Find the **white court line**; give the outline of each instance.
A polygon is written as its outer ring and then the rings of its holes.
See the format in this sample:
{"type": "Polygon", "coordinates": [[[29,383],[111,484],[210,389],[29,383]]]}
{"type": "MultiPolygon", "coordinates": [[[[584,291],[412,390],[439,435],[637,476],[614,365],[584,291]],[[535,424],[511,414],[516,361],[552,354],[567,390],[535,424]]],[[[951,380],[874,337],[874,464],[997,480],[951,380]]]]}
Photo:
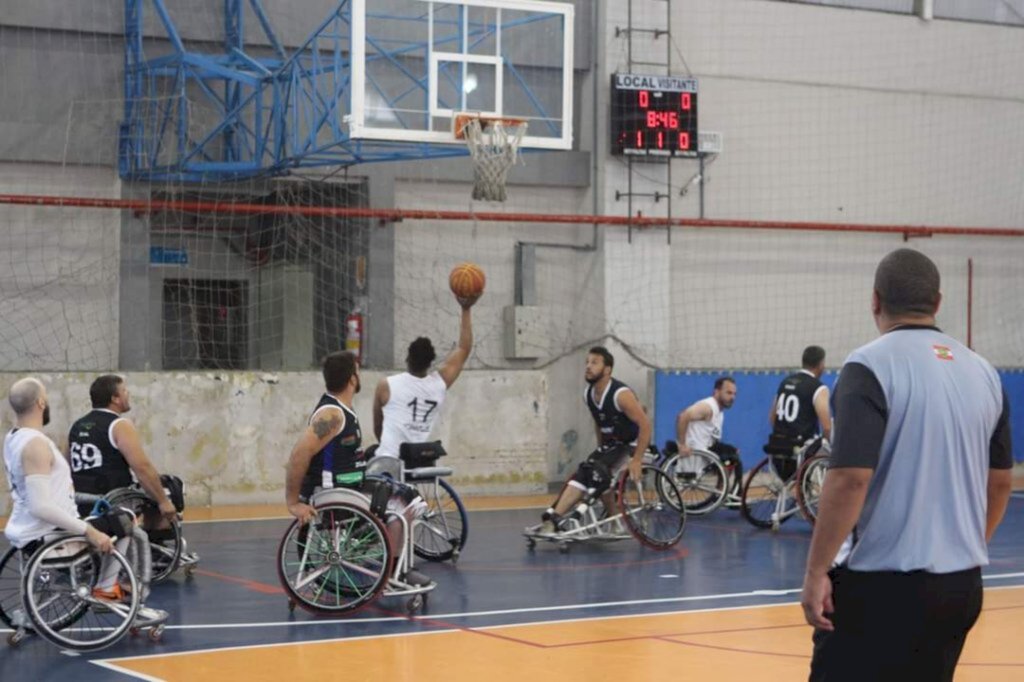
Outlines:
{"type": "MultiPolygon", "coordinates": [[[[157,679],[124,669],[116,665],[117,662],[186,656],[196,654],[218,653],[232,651],[276,648],[309,644],[318,644],[413,636],[437,635],[465,631],[461,628],[448,628],[444,629],[347,637],[337,637],[296,642],[278,642],[266,644],[242,645],[180,651],[164,653],[91,660],[88,662],[129,675],[139,675],[140,679],[153,680],[157,679]]],[[[753,608],[768,608],[795,605],[796,601],[787,603],[737,606],[678,611],[670,611],[636,614],[626,614],[614,616],[597,616],[484,626],[471,629],[478,631],[583,622],[598,620],[614,620],[677,615],[735,611],[753,608]]],[[[440,619],[443,615],[416,617],[423,620],[440,619]]],[[[345,621],[349,623],[356,623],[360,621],[345,621]]]]}
{"type": "Polygon", "coordinates": [[[159,678],[142,673],[129,670],[107,662],[106,660],[90,660],[89,662],[100,667],[113,671],[119,674],[150,682],[165,682],[164,678],[159,678]]]}
{"type": "Polygon", "coordinates": [[[461,612],[403,617],[388,617],[376,618],[297,621],[229,624],[169,625],[166,629],[182,629],[258,628],[342,624],[357,625],[363,623],[409,621],[447,620],[490,616],[593,609],[640,605],[679,603],[698,601],[732,599],[748,597],[777,596],[800,593],[798,589],[772,591],[764,590],[757,590],[749,592],[652,599],[551,606],[469,612],[461,612]]]}
{"type": "MultiPolygon", "coordinates": [[[[165,629],[170,630],[251,629],[258,628],[297,627],[344,624],[353,625],[372,623],[471,618],[491,616],[596,609],[629,606],[737,599],[748,597],[779,597],[801,593],[801,588],[784,589],[760,589],[747,592],[606,602],[591,603],[468,612],[458,612],[426,615],[368,618],[330,619],[244,623],[230,623],[167,625],[165,629]]],[[[1024,578],[1024,572],[983,576],[983,580],[996,580],[1024,578]]],[[[750,608],[775,604],[754,604],[746,606],[728,608],[750,608]]],[[[1012,585],[997,589],[1005,589],[1019,586],[1012,585]]],[[[0,629],[5,634],[11,629],[0,629]]],[[[685,612],[700,612],[695,609],[685,612]]]]}
{"type": "MultiPolygon", "coordinates": [[[[117,666],[117,662],[177,657],[198,654],[218,653],[232,651],[276,648],[309,644],[317,644],[403,637],[435,635],[464,631],[460,627],[435,630],[319,639],[299,642],[278,642],[266,644],[244,645],[211,648],[105,659],[89,660],[93,664],[150,682],[164,682],[164,680],[139,673],[117,666]]],[[[797,606],[799,602],[782,602],[780,603],[723,607],[677,611],[669,611],[609,616],[595,616],[484,626],[471,629],[482,631],[509,628],[515,628],[585,622],[599,620],[620,620],[640,618],[736,611],[745,609],[776,608],[790,606],[797,606]]],[[[450,616],[418,616],[413,620],[439,620],[450,616]]],[[[996,590],[1015,589],[1023,586],[1003,586],[990,589],[996,590]]],[[[798,590],[786,590],[784,592],[791,593],[798,590]]],[[[802,622],[792,627],[802,627],[802,622]]],[[[345,621],[349,623],[356,623],[360,621],[345,621]]],[[[467,617],[472,614],[460,614],[467,617]]]]}

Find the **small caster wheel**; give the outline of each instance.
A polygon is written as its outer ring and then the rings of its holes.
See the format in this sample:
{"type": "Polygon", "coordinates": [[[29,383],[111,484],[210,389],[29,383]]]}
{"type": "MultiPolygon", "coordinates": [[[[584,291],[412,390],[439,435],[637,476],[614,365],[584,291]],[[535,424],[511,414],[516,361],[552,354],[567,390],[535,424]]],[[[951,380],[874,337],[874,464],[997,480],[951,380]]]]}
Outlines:
{"type": "Polygon", "coordinates": [[[559,544],[559,551],[561,554],[565,554],[569,553],[570,549],[570,545],[566,543],[561,543],[563,544],[559,544]]]}
{"type": "Polygon", "coordinates": [[[288,601],[288,609],[290,613],[294,613],[297,605],[295,601],[290,599],[288,601]]]}
{"type": "Polygon", "coordinates": [[[162,638],[163,633],[165,628],[163,624],[149,629],[148,636],[151,642],[159,642],[162,638]]]}
{"type": "Polygon", "coordinates": [[[533,551],[536,547],[536,541],[532,538],[527,538],[526,543],[528,550],[533,551]]]}
{"type": "Polygon", "coordinates": [[[24,640],[26,633],[24,630],[16,630],[8,635],[7,640],[8,645],[12,647],[16,647],[24,640]]]}
{"type": "Polygon", "coordinates": [[[454,549],[451,559],[452,565],[456,565],[457,564],[460,557],[460,551],[456,549],[455,551],[454,549]]]}
{"type": "Polygon", "coordinates": [[[410,615],[414,614],[422,608],[424,604],[424,599],[422,595],[417,595],[410,599],[407,604],[407,611],[410,615]]]}
{"type": "Polygon", "coordinates": [[[191,578],[194,576],[196,568],[195,564],[190,564],[183,569],[183,573],[186,578],[191,578]]]}

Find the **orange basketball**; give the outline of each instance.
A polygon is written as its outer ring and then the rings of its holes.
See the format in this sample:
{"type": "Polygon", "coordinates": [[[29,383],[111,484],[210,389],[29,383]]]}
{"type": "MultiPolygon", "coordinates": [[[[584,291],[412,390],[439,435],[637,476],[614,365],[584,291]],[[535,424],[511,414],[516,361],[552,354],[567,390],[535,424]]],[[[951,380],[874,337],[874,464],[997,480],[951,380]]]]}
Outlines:
{"type": "Polygon", "coordinates": [[[449,276],[449,284],[452,291],[457,297],[467,298],[476,297],[483,293],[485,285],[485,275],[481,268],[473,263],[465,262],[457,265],[453,268],[449,276]]]}

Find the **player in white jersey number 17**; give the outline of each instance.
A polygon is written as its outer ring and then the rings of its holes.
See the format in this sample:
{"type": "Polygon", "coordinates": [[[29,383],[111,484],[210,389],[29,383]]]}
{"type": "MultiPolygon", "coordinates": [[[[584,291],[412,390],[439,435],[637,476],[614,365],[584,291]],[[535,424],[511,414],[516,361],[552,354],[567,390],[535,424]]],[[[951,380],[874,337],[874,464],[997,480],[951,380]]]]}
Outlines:
{"type": "Polygon", "coordinates": [[[458,378],[471,352],[473,341],[471,318],[471,309],[480,296],[457,299],[461,307],[459,342],[435,371],[430,371],[436,356],[431,339],[420,336],[409,345],[406,361],[407,371],[380,380],[376,388],[373,407],[374,433],[380,443],[375,455],[398,457],[401,443],[422,443],[427,441],[445,398],[447,390],[458,378]]]}

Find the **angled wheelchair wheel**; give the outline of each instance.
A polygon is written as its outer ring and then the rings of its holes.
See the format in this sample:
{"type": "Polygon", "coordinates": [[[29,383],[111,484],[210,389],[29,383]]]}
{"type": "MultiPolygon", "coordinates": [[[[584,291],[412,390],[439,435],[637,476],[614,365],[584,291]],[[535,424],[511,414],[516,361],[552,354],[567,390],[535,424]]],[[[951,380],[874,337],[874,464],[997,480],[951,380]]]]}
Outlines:
{"type": "Polygon", "coordinates": [[[678,454],[672,456],[663,464],[662,468],[678,489],[688,514],[699,515],[707,514],[719,508],[725,500],[729,481],[724,467],[719,459],[712,454],[699,450],[694,450],[690,456],[683,457],[678,454]]]}
{"type": "Polygon", "coordinates": [[[685,531],[686,511],[682,496],[670,477],[661,469],[652,465],[644,465],[640,481],[631,481],[627,471],[622,471],[617,486],[617,500],[625,525],[638,541],[645,546],[658,550],[668,549],[678,543],[685,531]]]}
{"type": "Polygon", "coordinates": [[[115,550],[104,556],[92,548],[83,536],[59,537],[41,546],[25,564],[22,586],[24,603],[34,630],[41,636],[57,646],[84,652],[101,650],[119,641],[133,625],[141,602],[138,583],[129,561],[115,550]],[[115,575],[115,580],[126,589],[126,601],[101,600],[94,596],[94,591],[108,567],[115,575]]]}
{"type": "Polygon", "coordinates": [[[414,551],[417,556],[430,561],[444,561],[456,557],[464,549],[468,536],[468,516],[460,498],[452,487],[442,477],[437,479],[410,482],[418,491],[428,505],[426,513],[414,523],[413,534],[414,551]]]}
{"type": "Polygon", "coordinates": [[[141,521],[150,541],[150,548],[152,572],[150,582],[157,583],[165,580],[180,566],[183,542],[180,522],[173,521],[168,528],[148,528],[161,520],[158,505],[144,492],[131,488],[123,488],[111,492],[106,498],[112,507],[122,507],[131,510],[141,521]]]}
{"type": "Polygon", "coordinates": [[[317,517],[304,526],[293,520],[281,542],[277,559],[279,579],[291,601],[313,614],[335,614],[355,610],[373,601],[388,582],[392,559],[385,528],[378,518],[367,511],[347,503],[328,503],[317,507],[317,517]]]}
{"type": "Polygon", "coordinates": [[[816,519],[818,511],[818,504],[825,476],[828,469],[829,461],[828,455],[818,454],[804,461],[797,473],[798,486],[796,486],[797,502],[804,517],[813,524],[816,519]]]}
{"type": "Polygon", "coordinates": [[[0,621],[8,628],[15,630],[31,630],[27,613],[24,608],[21,591],[22,583],[21,557],[17,548],[10,546],[0,559],[0,621]]]}
{"type": "Polygon", "coordinates": [[[795,508],[796,502],[789,494],[787,488],[791,484],[783,479],[776,470],[771,457],[766,457],[750,471],[742,492],[740,508],[743,515],[752,525],[761,528],[776,528],[790,517],[795,508]],[[779,498],[786,495],[784,508],[779,512],[779,498]]]}

